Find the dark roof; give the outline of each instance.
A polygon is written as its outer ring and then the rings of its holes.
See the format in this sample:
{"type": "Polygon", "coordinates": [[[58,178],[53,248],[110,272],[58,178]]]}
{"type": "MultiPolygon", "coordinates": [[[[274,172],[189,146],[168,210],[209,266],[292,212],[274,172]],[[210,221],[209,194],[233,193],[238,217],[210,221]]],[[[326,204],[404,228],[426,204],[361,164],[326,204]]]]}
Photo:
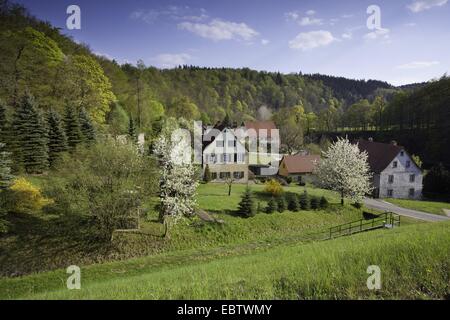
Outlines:
{"type": "Polygon", "coordinates": [[[395,144],[391,143],[389,144],[370,141],[361,139],[357,141],[360,150],[368,152],[368,160],[370,168],[374,173],[380,173],[387,168],[392,161],[404,148],[395,144]]]}
{"type": "Polygon", "coordinates": [[[252,129],[254,129],[259,137],[259,130],[267,130],[267,136],[270,137],[271,137],[271,130],[278,129],[273,121],[247,121],[249,122],[245,122],[245,127],[247,130],[252,129]]]}
{"type": "Polygon", "coordinates": [[[294,174],[312,173],[320,159],[320,155],[289,155],[283,157],[281,164],[286,165],[287,173],[294,174]]]}

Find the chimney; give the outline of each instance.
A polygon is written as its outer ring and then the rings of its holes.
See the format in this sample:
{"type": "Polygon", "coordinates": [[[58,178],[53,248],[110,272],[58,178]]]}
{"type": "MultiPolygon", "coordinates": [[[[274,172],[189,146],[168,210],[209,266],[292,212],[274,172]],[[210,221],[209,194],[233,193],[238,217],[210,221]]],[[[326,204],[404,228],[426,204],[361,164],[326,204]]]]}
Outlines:
{"type": "Polygon", "coordinates": [[[392,140],[391,143],[392,145],[397,146],[397,141],[396,140],[392,140]]]}
{"type": "Polygon", "coordinates": [[[371,137],[369,137],[368,140],[369,142],[373,142],[375,140],[371,137]]]}

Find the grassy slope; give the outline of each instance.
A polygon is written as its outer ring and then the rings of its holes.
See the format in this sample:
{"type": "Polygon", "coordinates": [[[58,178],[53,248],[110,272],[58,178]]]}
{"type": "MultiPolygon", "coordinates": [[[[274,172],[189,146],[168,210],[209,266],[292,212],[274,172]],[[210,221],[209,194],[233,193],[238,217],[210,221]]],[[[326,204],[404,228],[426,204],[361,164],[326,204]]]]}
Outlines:
{"type": "Polygon", "coordinates": [[[450,210],[450,203],[433,201],[407,200],[409,199],[385,199],[386,201],[404,208],[416,210],[440,215],[445,215],[443,209],[447,209],[450,210]]]}
{"type": "Polygon", "coordinates": [[[68,291],[64,285],[67,276],[63,270],[21,278],[0,280],[0,298],[75,299],[225,299],[262,299],[266,298],[295,299],[396,298],[448,298],[450,293],[449,283],[450,251],[450,224],[446,222],[433,224],[418,224],[392,230],[381,230],[325,242],[302,244],[295,243],[279,244],[269,249],[241,252],[239,257],[221,257],[205,250],[201,259],[202,251],[187,252],[182,256],[171,254],[91,266],[82,269],[82,291],[68,291]],[[366,270],[369,265],[379,265],[382,273],[382,290],[377,292],[366,290],[366,270]]]}
{"type": "MultiPolygon", "coordinates": [[[[342,207],[338,205],[338,197],[332,192],[318,189],[308,188],[310,194],[319,195],[326,194],[329,200],[334,203],[328,211],[303,211],[296,213],[287,212],[268,215],[260,214],[250,219],[243,219],[233,215],[239,203],[241,194],[246,187],[242,185],[233,185],[231,198],[225,185],[209,184],[199,186],[199,207],[214,213],[226,223],[222,225],[205,223],[196,220],[178,225],[172,230],[170,241],[159,237],[162,233],[162,226],[154,220],[158,213],[152,211],[148,221],[142,223],[143,234],[127,234],[117,235],[112,247],[103,245],[94,239],[90,239],[88,225],[62,217],[43,215],[39,216],[25,215],[13,217],[13,231],[8,235],[0,238],[0,275],[19,275],[56,269],[72,264],[83,265],[175,251],[252,243],[252,244],[277,242],[287,238],[298,238],[307,233],[360,218],[361,212],[350,206],[342,207]]],[[[262,192],[264,186],[256,185],[252,187],[258,200],[264,208],[267,198],[262,192]]],[[[292,186],[285,189],[292,192],[303,192],[304,188],[292,186]]],[[[44,178],[38,177],[34,182],[39,183],[44,178]]]]}

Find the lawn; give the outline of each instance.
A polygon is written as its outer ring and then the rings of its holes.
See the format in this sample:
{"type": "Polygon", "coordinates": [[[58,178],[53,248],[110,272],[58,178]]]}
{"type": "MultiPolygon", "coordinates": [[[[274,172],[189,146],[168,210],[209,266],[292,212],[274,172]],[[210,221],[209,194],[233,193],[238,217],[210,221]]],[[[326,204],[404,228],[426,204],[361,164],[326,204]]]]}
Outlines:
{"type": "Polygon", "coordinates": [[[69,291],[65,287],[65,280],[68,275],[62,270],[11,279],[0,279],[0,299],[7,299],[431,299],[447,299],[450,294],[450,275],[448,271],[450,263],[450,222],[418,224],[392,230],[381,230],[333,240],[306,244],[298,243],[281,243],[262,249],[237,252],[239,247],[229,249],[228,255],[217,249],[176,252],[125,261],[82,267],[82,290],[69,291]],[[366,286],[367,275],[366,270],[369,265],[377,265],[381,268],[382,289],[378,291],[368,290],[366,286]]]}
{"type": "Polygon", "coordinates": [[[389,198],[391,199],[385,199],[386,201],[401,207],[425,212],[434,214],[443,215],[445,216],[444,209],[450,210],[450,203],[446,202],[430,201],[412,200],[406,199],[395,199],[389,198]]]}
{"type": "MultiPolygon", "coordinates": [[[[11,231],[8,235],[0,237],[0,276],[17,276],[53,270],[72,264],[83,266],[104,262],[187,251],[206,250],[227,247],[237,247],[256,248],[294,241],[302,241],[309,234],[324,230],[332,226],[362,218],[362,211],[348,204],[341,207],[337,193],[308,186],[306,189],[310,195],[319,196],[325,195],[330,202],[330,207],[324,210],[275,213],[271,214],[259,213],[255,217],[247,219],[236,216],[236,211],[242,193],[245,189],[245,185],[233,185],[231,196],[228,196],[228,189],[225,184],[200,184],[198,191],[198,202],[200,207],[225,223],[220,224],[204,222],[197,218],[184,221],[170,230],[170,239],[162,238],[163,227],[156,219],[158,214],[154,207],[158,199],[151,200],[147,205],[149,210],[147,218],[142,219],[140,233],[115,234],[113,243],[103,243],[92,237],[90,231],[94,226],[77,217],[61,217],[57,215],[12,215],[8,217],[12,226],[11,231]]],[[[265,208],[268,197],[263,191],[265,185],[253,185],[252,189],[255,195],[256,201],[261,203],[261,207],[265,208]]],[[[303,193],[306,188],[293,185],[285,188],[287,192],[303,193]]],[[[35,178],[37,184],[46,177],[35,178]]],[[[417,222],[404,220],[401,224],[417,222]]]]}

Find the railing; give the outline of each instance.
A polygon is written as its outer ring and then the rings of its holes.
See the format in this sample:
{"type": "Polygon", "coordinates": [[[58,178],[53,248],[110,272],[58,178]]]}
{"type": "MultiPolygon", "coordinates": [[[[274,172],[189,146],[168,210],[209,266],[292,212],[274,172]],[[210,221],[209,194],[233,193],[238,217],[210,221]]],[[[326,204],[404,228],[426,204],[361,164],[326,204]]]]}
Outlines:
{"type": "Polygon", "coordinates": [[[362,219],[325,229],[321,231],[313,233],[307,234],[301,237],[301,241],[309,242],[310,241],[323,241],[367,231],[372,230],[383,228],[392,228],[400,226],[400,216],[394,213],[386,212],[379,215],[372,219],[362,219]]]}
{"type": "Polygon", "coordinates": [[[376,218],[368,220],[360,219],[362,220],[355,221],[337,226],[331,227],[328,233],[328,239],[330,239],[362,232],[376,229],[385,228],[392,228],[400,226],[400,216],[391,212],[385,212],[376,218]]]}

